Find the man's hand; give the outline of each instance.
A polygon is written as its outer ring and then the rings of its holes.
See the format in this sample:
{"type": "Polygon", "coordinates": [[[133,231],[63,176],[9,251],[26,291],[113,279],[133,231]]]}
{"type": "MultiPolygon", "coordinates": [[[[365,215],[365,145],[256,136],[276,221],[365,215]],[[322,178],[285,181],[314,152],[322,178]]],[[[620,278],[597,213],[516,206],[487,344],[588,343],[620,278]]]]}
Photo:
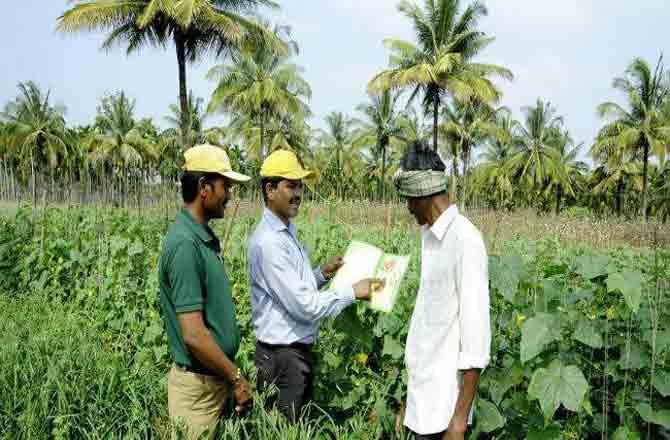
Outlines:
{"type": "Polygon", "coordinates": [[[242,414],[246,410],[252,406],[252,392],[251,387],[247,380],[243,377],[240,377],[234,384],[233,392],[236,405],[235,410],[237,414],[242,414]]]}
{"type": "Polygon", "coordinates": [[[466,417],[456,414],[452,419],[448,428],[446,432],[443,437],[443,440],[464,440],[466,431],[468,427],[467,422],[467,415],[466,417]]]}
{"type": "Polygon", "coordinates": [[[322,273],[326,280],[330,280],[335,274],[342,266],[345,262],[341,256],[337,256],[330,259],[329,262],[324,265],[321,269],[322,273]]]}
{"type": "Polygon", "coordinates": [[[364,279],[354,284],[353,287],[356,299],[361,300],[371,300],[372,294],[383,289],[384,285],[384,281],[380,279],[364,279]]]}

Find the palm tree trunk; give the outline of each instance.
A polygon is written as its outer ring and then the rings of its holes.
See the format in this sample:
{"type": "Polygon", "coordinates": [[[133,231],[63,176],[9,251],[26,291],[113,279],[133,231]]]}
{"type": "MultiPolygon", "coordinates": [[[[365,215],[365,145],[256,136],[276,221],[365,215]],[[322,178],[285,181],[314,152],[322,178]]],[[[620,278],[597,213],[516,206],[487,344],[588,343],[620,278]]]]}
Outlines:
{"type": "Polygon", "coordinates": [[[387,141],[384,141],[381,146],[382,152],[381,176],[380,183],[380,189],[379,194],[380,192],[381,201],[384,202],[385,200],[385,184],[386,162],[387,141]]]}
{"type": "Polygon", "coordinates": [[[619,179],[617,186],[615,200],[615,207],[617,216],[620,217],[622,212],[623,193],[624,189],[624,183],[623,179],[619,179]]]}
{"type": "Polygon", "coordinates": [[[466,182],[468,173],[469,163],[469,149],[470,147],[462,142],[461,145],[461,149],[463,157],[463,176],[461,189],[460,204],[460,208],[463,209],[465,208],[466,188],[466,182]]]}
{"type": "Polygon", "coordinates": [[[449,196],[452,202],[455,202],[457,198],[458,174],[458,169],[457,156],[453,154],[452,161],[452,172],[451,185],[449,193],[449,196]]]}
{"type": "Polygon", "coordinates": [[[340,145],[339,141],[336,147],[336,157],[337,175],[335,176],[336,180],[335,179],[336,187],[336,197],[339,201],[341,193],[341,175],[342,173],[340,161],[341,143],[340,145]]]}
{"type": "Polygon", "coordinates": [[[561,187],[557,185],[556,190],[556,197],[555,214],[558,216],[560,212],[561,196],[561,187]]]}
{"type": "Polygon", "coordinates": [[[182,144],[182,148],[187,150],[190,146],[189,125],[188,102],[186,78],[186,66],[185,43],[184,38],[180,31],[176,31],[174,37],[177,55],[179,78],[179,94],[181,113],[180,117],[182,144]]]}
{"type": "Polygon", "coordinates": [[[265,114],[262,110],[261,112],[260,119],[260,147],[261,163],[263,162],[266,156],[265,145],[265,114]]]}
{"type": "Polygon", "coordinates": [[[36,177],[34,158],[31,154],[31,173],[32,187],[33,209],[36,209],[37,199],[36,177]]]}
{"type": "Polygon", "coordinates": [[[648,172],[649,146],[649,145],[645,138],[643,148],[643,181],[642,204],[642,214],[643,220],[647,221],[647,194],[648,172]]]}
{"type": "Polygon", "coordinates": [[[437,152],[438,146],[438,121],[439,99],[439,95],[435,94],[433,101],[433,150],[437,152]]]}

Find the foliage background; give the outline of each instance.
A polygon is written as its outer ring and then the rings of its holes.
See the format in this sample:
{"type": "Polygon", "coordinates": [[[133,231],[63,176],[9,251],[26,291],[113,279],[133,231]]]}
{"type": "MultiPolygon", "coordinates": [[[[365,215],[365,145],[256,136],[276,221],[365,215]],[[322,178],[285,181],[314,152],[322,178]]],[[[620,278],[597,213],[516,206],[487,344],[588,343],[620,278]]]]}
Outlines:
{"type": "MultiPolygon", "coordinates": [[[[123,210],[64,209],[52,208],[37,212],[25,207],[0,220],[0,291],[2,339],[0,385],[0,435],[4,438],[142,438],[167,435],[165,374],[170,364],[158,305],[156,267],[161,237],[171,219],[154,213],[140,218],[123,210]]],[[[553,237],[538,241],[514,240],[499,246],[490,261],[493,332],[492,362],[483,375],[473,438],[545,439],[556,438],[664,438],[670,434],[670,347],[669,306],[670,252],[665,248],[595,250],[586,245],[570,249],[553,237]]],[[[404,396],[406,377],[402,363],[403,348],[418,280],[418,235],[415,229],[397,225],[360,228],[325,214],[315,217],[307,207],[299,221],[300,235],[311,248],[315,262],[343,251],[350,238],[363,239],[393,252],[412,254],[412,264],[397,307],[391,315],[379,315],[360,305],[323,324],[318,345],[316,404],[307,420],[297,427],[286,426],[281,418],[258,407],[248,420],[227,419],[220,438],[277,438],[325,438],[368,439],[394,437],[395,412],[404,396]]],[[[224,257],[231,279],[244,341],[237,360],[245,372],[253,376],[253,342],[245,265],[245,239],[257,219],[242,215],[236,223],[224,257]]],[[[225,232],[220,223],[216,229],[222,237],[225,232]]]]}

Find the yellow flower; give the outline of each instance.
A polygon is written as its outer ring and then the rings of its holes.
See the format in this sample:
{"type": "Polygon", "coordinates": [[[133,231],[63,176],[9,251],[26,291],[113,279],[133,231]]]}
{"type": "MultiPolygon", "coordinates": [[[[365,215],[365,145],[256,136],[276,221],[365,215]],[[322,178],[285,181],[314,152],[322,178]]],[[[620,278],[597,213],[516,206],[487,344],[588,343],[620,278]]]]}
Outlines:
{"type": "Polygon", "coordinates": [[[356,357],[356,361],[362,365],[366,365],[368,359],[368,355],[365,353],[360,352],[356,357]]]}
{"type": "Polygon", "coordinates": [[[518,314],[516,318],[516,324],[518,328],[521,328],[523,324],[526,319],[526,316],[521,314],[518,314]]]}

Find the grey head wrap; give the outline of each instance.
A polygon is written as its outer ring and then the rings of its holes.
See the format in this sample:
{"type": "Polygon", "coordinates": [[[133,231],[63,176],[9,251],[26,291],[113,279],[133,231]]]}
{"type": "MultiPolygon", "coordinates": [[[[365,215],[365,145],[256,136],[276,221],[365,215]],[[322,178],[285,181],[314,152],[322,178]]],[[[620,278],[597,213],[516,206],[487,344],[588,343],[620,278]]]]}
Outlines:
{"type": "Polygon", "coordinates": [[[393,181],[400,195],[404,197],[411,198],[426,197],[446,191],[448,186],[447,181],[447,177],[444,171],[428,170],[407,170],[399,169],[393,177],[393,181]]]}

